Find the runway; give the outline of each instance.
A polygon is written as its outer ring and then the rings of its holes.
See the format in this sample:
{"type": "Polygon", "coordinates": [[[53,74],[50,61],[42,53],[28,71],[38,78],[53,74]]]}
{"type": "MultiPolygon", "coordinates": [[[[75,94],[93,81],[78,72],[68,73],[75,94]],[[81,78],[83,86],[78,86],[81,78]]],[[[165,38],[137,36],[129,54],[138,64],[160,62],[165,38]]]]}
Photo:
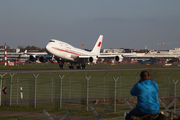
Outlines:
{"type": "MultiPolygon", "coordinates": [[[[79,69],[81,70],[77,69],[14,69],[4,70],[0,70],[1,75],[3,73],[45,73],[49,72],[47,73],[60,72],[89,72],[104,71],[120,71],[135,70],[144,70],[147,68],[91,68],[87,69],[79,69]]],[[[171,67],[167,68],[163,67],[165,68],[161,67],[163,68],[156,68],[160,70],[169,69],[180,69],[180,68],[176,67],[171,67]]],[[[153,69],[152,67],[151,69],[153,69]]],[[[155,67],[154,69],[156,69],[155,67]]]]}

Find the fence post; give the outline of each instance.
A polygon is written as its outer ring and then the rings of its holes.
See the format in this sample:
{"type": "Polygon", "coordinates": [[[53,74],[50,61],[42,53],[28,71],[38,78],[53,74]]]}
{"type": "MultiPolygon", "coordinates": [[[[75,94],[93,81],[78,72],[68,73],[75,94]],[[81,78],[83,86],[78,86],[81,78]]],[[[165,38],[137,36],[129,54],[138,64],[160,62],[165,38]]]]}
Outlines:
{"type": "Polygon", "coordinates": [[[88,85],[89,85],[89,81],[91,77],[92,76],[87,77],[86,75],[85,77],[87,81],[87,86],[86,85],[87,89],[87,95],[86,93],[87,97],[86,95],[87,99],[87,112],[88,110],[88,90],[89,86],[88,85]]]}
{"type": "Polygon", "coordinates": [[[89,76],[91,72],[87,73],[89,74],[85,73],[85,75],[88,77],[89,76]]]}
{"type": "Polygon", "coordinates": [[[70,110],[69,110],[58,120],[64,120],[70,112],[70,110]]]}
{"type": "Polygon", "coordinates": [[[61,78],[60,74],[59,77],[61,80],[60,84],[61,82],[60,89],[60,108],[62,108],[62,79],[63,79],[65,75],[64,74],[61,78]]]}
{"type": "Polygon", "coordinates": [[[69,75],[69,101],[70,103],[71,95],[71,77],[73,73],[72,71],[72,73],[68,74],[70,73],[66,73],[69,75]]]}
{"type": "Polygon", "coordinates": [[[173,72],[166,72],[168,76],[168,95],[169,97],[170,87],[170,74],[173,72]]]}
{"type": "Polygon", "coordinates": [[[114,101],[114,113],[116,113],[116,81],[117,81],[119,77],[118,76],[115,80],[114,76],[113,78],[115,82],[115,88],[114,101]]]}
{"type": "Polygon", "coordinates": [[[91,111],[97,118],[99,120],[110,110],[113,106],[111,105],[105,110],[104,111],[101,115],[98,114],[90,104],[88,106],[91,111]]]}
{"type": "Polygon", "coordinates": [[[42,111],[49,120],[54,120],[46,110],[45,109],[42,111]]]}
{"type": "Polygon", "coordinates": [[[33,72],[33,74],[35,78],[34,91],[34,108],[36,108],[36,86],[37,78],[39,75],[39,73],[35,74],[33,72]]]}
{"type": "Polygon", "coordinates": [[[167,106],[163,103],[161,99],[158,99],[161,104],[162,104],[165,109],[165,116],[167,116],[167,112],[170,107],[179,99],[176,98],[167,106]]]}
{"type": "Polygon", "coordinates": [[[19,77],[21,73],[17,74],[16,72],[17,80],[17,106],[18,104],[18,89],[19,77]]]}
{"type": "Polygon", "coordinates": [[[50,74],[52,78],[51,79],[51,102],[53,102],[53,77],[55,73],[52,74],[51,72],[50,74]]]}
{"type": "Polygon", "coordinates": [[[134,71],[134,73],[136,77],[136,84],[137,82],[137,76],[139,73],[140,72],[136,73],[134,71]]]}
{"type": "Polygon", "coordinates": [[[107,73],[108,72],[103,73],[102,71],[103,79],[103,99],[105,99],[105,76],[107,73]]]}
{"type": "Polygon", "coordinates": [[[132,110],[133,108],[127,100],[125,99],[124,101],[128,107],[132,110]]]}
{"type": "Polygon", "coordinates": [[[1,75],[0,73],[1,80],[0,91],[0,107],[1,105],[2,94],[1,90],[2,92],[2,81],[3,75],[4,77],[7,73],[1,75]]]}
{"type": "MultiPolygon", "coordinates": [[[[42,111],[49,120],[54,120],[48,112],[44,109],[43,111],[42,111]]],[[[69,110],[58,120],[64,120],[70,112],[70,110],[69,110]]]]}
{"type": "Polygon", "coordinates": [[[10,85],[11,83],[10,88],[10,106],[11,106],[12,94],[12,81],[13,77],[15,74],[16,73],[10,74],[9,72],[9,74],[11,77],[11,81],[10,85]]]}
{"type": "MultiPolygon", "coordinates": [[[[174,100],[176,97],[176,85],[178,81],[179,80],[174,81],[173,79],[174,85],[174,100]]],[[[174,104],[174,113],[176,113],[176,101],[174,104]]]]}
{"type": "Polygon", "coordinates": [[[119,79],[119,98],[121,98],[121,77],[123,73],[124,72],[120,73],[118,71],[119,79]]]}

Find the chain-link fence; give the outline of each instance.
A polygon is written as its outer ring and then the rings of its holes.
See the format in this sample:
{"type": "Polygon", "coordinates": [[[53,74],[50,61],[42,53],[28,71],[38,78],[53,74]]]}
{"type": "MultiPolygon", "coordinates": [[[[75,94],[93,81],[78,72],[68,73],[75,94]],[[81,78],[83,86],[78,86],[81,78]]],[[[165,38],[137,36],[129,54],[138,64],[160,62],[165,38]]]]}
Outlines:
{"type": "MultiPolygon", "coordinates": [[[[129,111],[130,110],[125,101],[126,99],[134,108],[137,102],[136,97],[130,95],[130,91],[136,82],[139,81],[139,75],[140,71],[122,71],[117,72],[113,71],[103,72],[96,71],[98,72],[79,72],[67,73],[63,72],[59,73],[17,73],[15,74],[11,73],[5,74],[1,74],[1,84],[2,94],[0,94],[1,105],[11,106],[14,105],[29,107],[33,108],[52,109],[56,110],[59,109],[67,109],[77,111],[88,111],[88,103],[97,111],[103,112],[108,106],[112,105],[114,109],[112,109],[107,113],[119,113],[119,115],[123,115],[125,111],[129,111]]],[[[162,72],[158,74],[151,73],[151,77],[154,81],[158,83],[159,89],[159,98],[167,105],[171,103],[175,99],[174,97],[180,98],[180,82],[177,81],[180,77],[179,73],[162,72]]],[[[180,108],[180,102],[178,99],[176,102],[176,108],[180,108]]],[[[160,109],[164,110],[163,105],[160,109]]],[[[172,107],[168,109],[173,109],[172,107]]]]}

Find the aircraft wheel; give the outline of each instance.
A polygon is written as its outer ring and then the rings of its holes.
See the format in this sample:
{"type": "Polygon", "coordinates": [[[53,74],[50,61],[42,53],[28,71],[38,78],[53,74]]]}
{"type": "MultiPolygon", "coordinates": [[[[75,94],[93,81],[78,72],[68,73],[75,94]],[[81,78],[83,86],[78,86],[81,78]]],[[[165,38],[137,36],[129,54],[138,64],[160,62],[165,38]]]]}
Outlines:
{"type": "Polygon", "coordinates": [[[81,69],[81,66],[76,66],[77,69],[81,69]]]}
{"type": "Polygon", "coordinates": [[[59,65],[60,69],[64,69],[64,66],[63,65],[59,65]]]}
{"type": "Polygon", "coordinates": [[[82,69],[85,69],[86,68],[85,64],[82,64],[82,69]]]}
{"type": "Polygon", "coordinates": [[[74,69],[74,66],[69,66],[69,69],[74,69]]]}

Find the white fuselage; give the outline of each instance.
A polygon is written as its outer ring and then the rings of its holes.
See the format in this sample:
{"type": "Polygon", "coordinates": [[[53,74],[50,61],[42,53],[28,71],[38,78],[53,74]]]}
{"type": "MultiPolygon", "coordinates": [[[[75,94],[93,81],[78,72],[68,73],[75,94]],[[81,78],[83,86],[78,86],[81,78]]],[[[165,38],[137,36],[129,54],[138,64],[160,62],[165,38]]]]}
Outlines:
{"type": "Polygon", "coordinates": [[[86,51],[78,48],[76,48],[67,43],[57,40],[51,39],[53,40],[50,40],[48,44],[46,46],[46,50],[48,54],[57,58],[66,59],[64,60],[74,61],[78,60],[78,58],[77,60],[78,56],[95,56],[95,54],[91,52],[86,51]]]}

